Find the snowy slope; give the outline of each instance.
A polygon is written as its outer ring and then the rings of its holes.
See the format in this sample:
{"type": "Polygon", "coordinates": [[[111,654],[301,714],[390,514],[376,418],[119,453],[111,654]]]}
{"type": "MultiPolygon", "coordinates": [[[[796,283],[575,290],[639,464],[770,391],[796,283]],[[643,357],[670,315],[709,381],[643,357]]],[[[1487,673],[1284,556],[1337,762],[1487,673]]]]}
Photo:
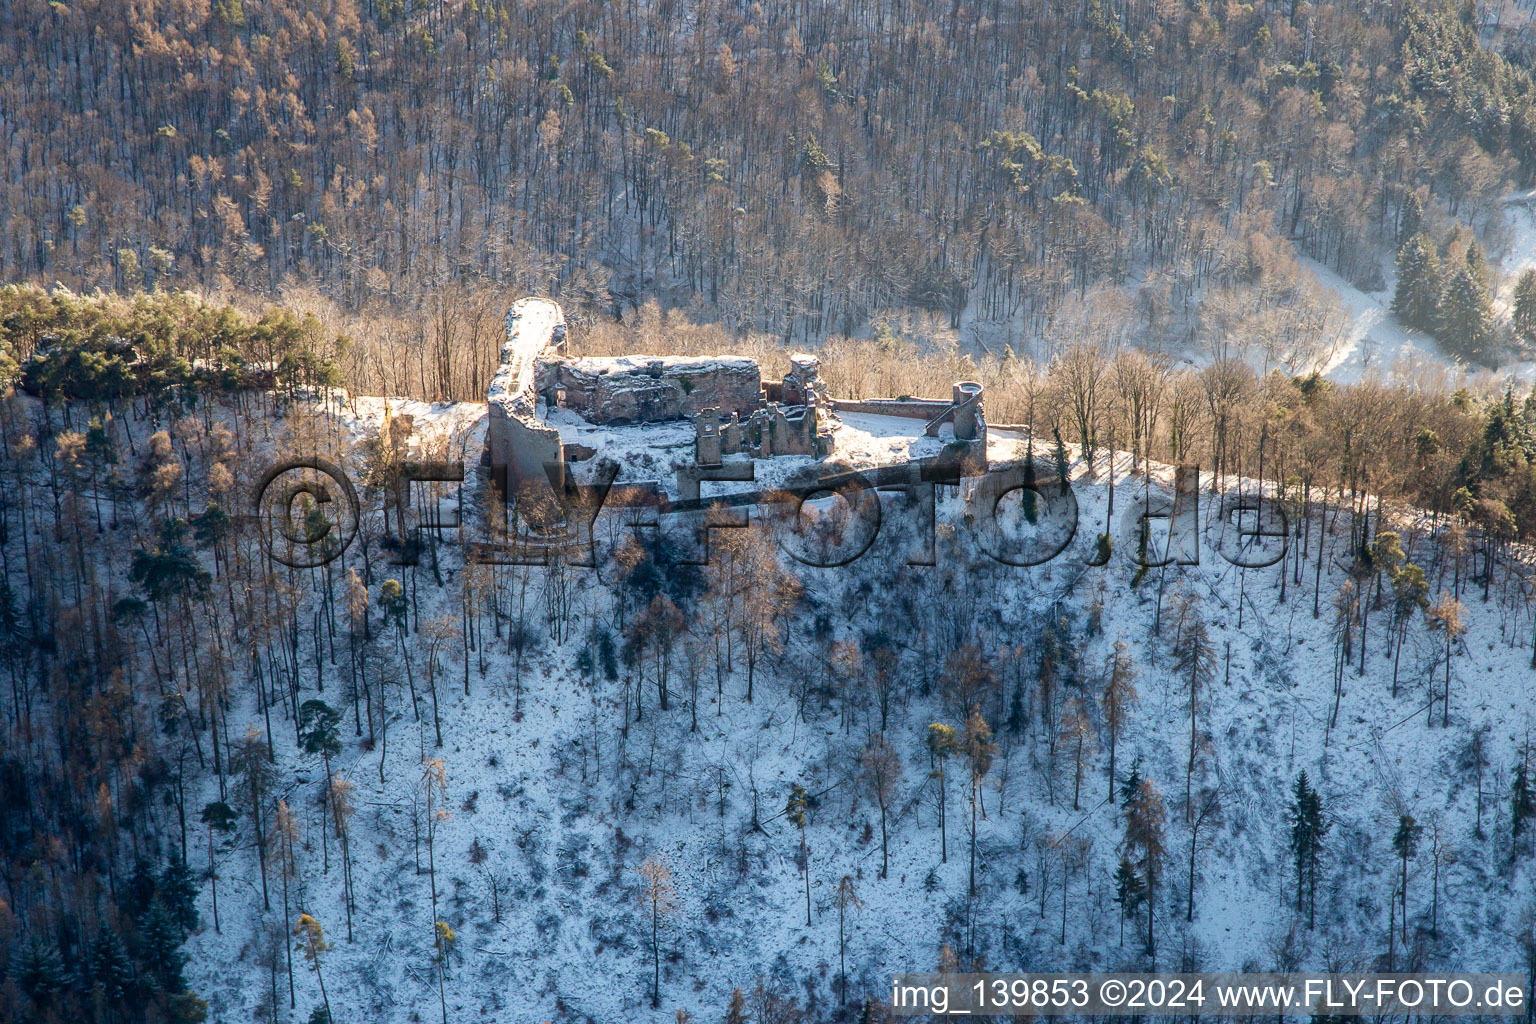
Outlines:
{"type": "MultiPolygon", "coordinates": [[[[702,1020],[719,1019],[732,988],[767,979],[829,1020],[839,954],[835,885],[850,874],[863,908],[848,911],[846,952],[852,993],[880,995],[893,971],[933,967],[945,943],[1003,970],[1147,966],[1134,938],[1121,943],[1111,884],[1121,821],[1106,800],[1105,753],[1093,755],[1075,811],[1069,758],[1048,781],[1038,714],[1023,732],[999,734],[1012,750],[989,773],[977,838],[979,897],[969,906],[964,772],[957,758],[948,777],[949,859],[940,864],[934,781],[921,740],[930,721],[954,719],[927,687],[921,642],[891,611],[904,593],[918,601],[924,626],[961,611],[988,652],[1036,634],[1049,614],[1069,617],[1090,683],[1117,638],[1129,644],[1140,668],[1140,701],[1117,754],[1123,770],[1134,755],[1168,800],[1168,862],[1158,910],[1158,967],[1273,968],[1294,952],[1296,964],[1380,966],[1396,864],[1388,841],[1400,807],[1442,826],[1442,842],[1457,854],[1439,865],[1438,935],[1429,934],[1431,860],[1424,851],[1410,864],[1409,943],[1424,966],[1515,969],[1514,925],[1531,900],[1531,862],[1509,860],[1505,799],[1511,759],[1535,708],[1529,612],[1467,594],[1471,628],[1452,664],[1451,729],[1430,726],[1423,711],[1427,682],[1443,669],[1440,640],[1415,617],[1395,700],[1383,634],[1388,612],[1372,613],[1364,676],[1346,668],[1337,727],[1327,728],[1334,702],[1330,599],[1344,579],[1333,559],[1322,573],[1321,620],[1312,618],[1313,560],[1280,603],[1278,567],[1239,572],[1203,543],[1200,565],[1167,571],[1162,637],[1153,633],[1159,572],[1134,587],[1124,543],[1104,569],[1083,566],[1108,515],[1102,459],[1097,480],[1075,468],[1080,521],[1071,549],[1053,563],[1028,570],[998,566],[941,541],[938,567],[892,568],[879,546],[844,570],[803,570],[809,598],[841,639],[885,626],[897,633],[910,700],[896,707],[886,733],[906,764],[890,827],[890,877],[881,880],[878,812],[857,780],[856,753],[875,720],[867,707],[848,720],[816,697],[800,717],[791,678],[819,671],[809,614],[793,617],[787,647],[746,704],[740,665],[717,702],[710,672],[701,687],[696,734],[679,678],[674,707],[663,714],[648,681],[644,717],[626,728],[618,683],[585,684],[575,666],[580,640],[542,644],[525,662],[517,714],[512,657],[495,637],[469,655],[468,696],[457,643],[446,644],[439,690],[445,745],[435,747],[429,703],[418,723],[400,686],[381,783],[379,750],[364,750],[344,718],[345,751],[333,765],[354,783],[355,942],[347,942],[336,840],[323,838],[316,798],[325,775],[319,759],[295,750],[290,723],[273,723],[284,793],[305,827],[293,902],[321,920],[335,945],[325,965],[330,1002],[342,1024],[439,1019],[427,853],[415,825],[423,756],[445,760],[448,814],[434,843],[438,913],[458,934],[442,994],[453,1021],[671,1021],[680,1007],[702,1020]],[[1201,835],[1194,921],[1184,923],[1188,841],[1182,809],[1189,712],[1171,658],[1172,608],[1187,594],[1208,623],[1221,666],[1203,704],[1200,783],[1221,789],[1222,822],[1201,835]],[[1316,932],[1295,923],[1284,816],[1288,787],[1302,768],[1318,783],[1331,822],[1316,932]],[[650,1009],[649,919],[638,897],[638,864],[651,855],[670,863],[681,907],[661,922],[662,1007],[650,1009]],[[1473,836],[1475,796],[1459,763],[1471,729],[1485,724],[1492,767],[1484,782],[1488,839],[1473,836]],[[780,815],[793,782],[819,796],[807,830],[813,923],[806,927],[798,832],[780,815]],[[1034,840],[1048,832],[1092,840],[1087,867],[1068,878],[1064,922],[1060,861],[1034,840]],[[485,872],[507,877],[501,923],[494,921],[485,872]],[[1089,636],[1085,625],[1095,593],[1102,596],[1102,631],[1089,636]],[[487,852],[483,866],[470,863],[474,843],[487,852]]],[[[271,988],[264,935],[283,915],[273,875],[274,912],[264,914],[249,822],[217,844],[221,935],[205,887],[188,979],[219,1021],[262,1019],[271,988]]],[[[458,609],[460,559],[450,537],[439,550],[445,585],[420,574],[421,621],[458,609]]],[[[304,1021],[321,999],[313,974],[296,962],[294,1008],[278,962],[279,1019],[304,1021]]],[[[584,591],[576,607],[608,619],[612,589],[608,571],[579,570],[584,591]]],[[[483,406],[408,408],[471,439],[483,406]]],[[[1142,485],[1121,457],[1117,521],[1142,485]]],[[[355,435],[377,428],[383,403],[357,399],[355,435]]],[[[950,493],[938,513],[963,538],[966,511],[950,493]]],[[[263,721],[249,702],[230,721],[232,734],[263,721]]],[[[1019,439],[996,436],[993,458],[1018,454],[1019,439]]],[[[195,830],[191,864],[207,863],[204,833],[195,830]]],[[[1433,591],[1451,581],[1427,565],[1433,591]]],[[[418,688],[425,653],[416,637],[418,688]]],[[[198,800],[218,798],[211,779],[198,800]]]]}
{"type": "Polygon", "coordinates": [[[1390,283],[1384,291],[1369,293],[1362,292],[1323,264],[1302,256],[1301,261],[1313,272],[1321,283],[1336,295],[1349,320],[1349,328],[1322,373],[1338,382],[1356,382],[1372,371],[1382,376],[1395,374],[1410,376],[1423,367],[1455,367],[1443,354],[1432,336],[1402,326],[1391,310],[1392,292],[1390,283]]]}
{"type": "MultiPolygon", "coordinates": [[[[1402,326],[1390,310],[1395,274],[1390,260],[1383,268],[1387,283],[1381,292],[1364,293],[1322,264],[1305,256],[1299,259],[1335,294],[1349,317],[1350,327],[1324,373],[1333,380],[1351,383],[1373,371],[1383,376],[1413,377],[1425,369],[1443,368],[1450,373],[1461,372],[1455,361],[1444,356],[1432,336],[1402,326]]],[[[1489,254],[1500,279],[1492,301],[1496,317],[1508,317],[1516,281],[1523,271],[1536,266],[1536,215],[1532,209],[1535,193],[1517,193],[1505,198],[1504,251],[1489,254]]],[[[1523,362],[1501,365],[1497,377],[1528,381],[1536,378],[1536,363],[1523,362]]]]}

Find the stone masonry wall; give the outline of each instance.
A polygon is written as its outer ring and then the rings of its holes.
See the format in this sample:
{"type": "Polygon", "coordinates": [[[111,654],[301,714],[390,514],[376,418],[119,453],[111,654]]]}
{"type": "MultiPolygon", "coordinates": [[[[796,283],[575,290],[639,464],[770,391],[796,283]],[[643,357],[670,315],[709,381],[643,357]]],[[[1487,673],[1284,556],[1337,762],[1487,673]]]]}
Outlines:
{"type": "Polygon", "coordinates": [[[545,489],[549,486],[546,463],[557,466],[555,486],[563,486],[563,450],[558,431],[539,423],[536,418],[535,363],[543,353],[564,343],[565,321],[561,308],[551,300],[523,299],[514,304],[507,316],[506,340],[501,353],[502,363],[488,390],[488,439],[493,475],[509,495],[528,482],[545,489]]]}
{"type": "Polygon", "coordinates": [[[544,355],[537,364],[535,383],[537,393],[597,424],[621,424],[693,418],[705,408],[717,408],[724,414],[748,415],[761,404],[762,380],[756,362],[747,358],[705,358],[633,356],[573,359],[561,356],[544,355]]]}

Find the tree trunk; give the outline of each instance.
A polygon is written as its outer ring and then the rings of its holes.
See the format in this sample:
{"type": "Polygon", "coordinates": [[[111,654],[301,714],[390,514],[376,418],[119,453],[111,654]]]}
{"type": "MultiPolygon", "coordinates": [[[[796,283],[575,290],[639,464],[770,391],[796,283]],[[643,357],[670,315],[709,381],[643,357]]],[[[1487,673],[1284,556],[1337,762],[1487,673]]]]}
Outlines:
{"type": "Polygon", "coordinates": [[[659,1007],[659,915],[657,900],[654,896],[652,902],[652,939],[653,961],[653,987],[652,1004],[653,1008],[659,1007]]]}
{"type": "Polygon", "coordinates": [[[1191,840],[1188,870],[1188,893],[1186,921],[1192,923],[1193,913],[1195,879],[1196,851],[1198,832],[1198,824],[1191,830],[1191,840]]]}
{"type": "Polygon", "coordinates": [[[882,848],[882,867],[880,877],[884,878],[888,877],[888,854],[886,804],[884,800],[880,800],[880,813],[882,848]]]}
{"type": "Polygon", "coordinates": [[[804,834],[804,829],[802,826],[802,841],[801,846],[804,865],[804,875],[806,906],[806,925],[810,926],[812,922],[811,915],[811,904],[809,882],[809,856],[804,834]]]}
{"type": "Polygon", "coordinates": [[[944,759],[941,753],[939,760],[939,815],[941,830],[941,863],[947,863],[946,801],[945,793],[944,759]]]}

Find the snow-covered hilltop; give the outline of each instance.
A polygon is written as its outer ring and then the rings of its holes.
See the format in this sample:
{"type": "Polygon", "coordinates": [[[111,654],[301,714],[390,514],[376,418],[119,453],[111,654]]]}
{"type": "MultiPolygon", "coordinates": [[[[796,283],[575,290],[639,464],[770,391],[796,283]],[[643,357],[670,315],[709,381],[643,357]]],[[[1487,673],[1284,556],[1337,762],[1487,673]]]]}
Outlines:
{"type": "MultiPolygon", "coordinates": [[[[0,832],[6,872],[6,998],[30,1015],[92,999],[120,1014],[142,1004],[166,1019],[608,1021],[726,1020],[735,989],[763,1021],[880,1020],[892,973],[944,965],[1003,969],[1530,969],[1536,961],[1532,891],[1533,558],[1523,543],[1536,403],[1249,375],[1235,362],[1181,374],[1133,353],[1075,349],[1039,373],[1021,361],[983,386],[942,369],[952,396],[834,398],[817,354],[795,354],[778,380],[721,353],[583,364],[646,403],[601,402],[553,347],[558,308],[524,304],[535,337],[513,355],[507,422],[548,433],[557,473],[538,463],[548,494],[499,488],[495,405],[354,398],[338,388],[297,324],[274,391],[238,391],[168,363],[142,332],[136,347],[87,330],[65,335],[21,370],[36,391],[0,403],[0,531],[9,676],[0,832]],[[138,389],[101,398],[101,365],[138,389]]],[[[253,352],[277,329],[245,324],[253,352]]]]}
{"type": "MultiPolygon", "coordinates": [[[[831,1020],[841,1000],[839,916],[850,1000],[881,997],[893,971],[932,968],[948,946],[961,961],[1001,969],[1423,967],[1520,969],[1530,913],[1530,860],[1514,843],[1510,785],[1533,709],[1530,611],[1512,603],[1505,560],[1487,592],[1433,542],[1423,518],[1371,526],[1378,543],[1392,526],[1434,594],[1460,586],[1464,615],[1452,651],[1446,716],[1444,632],[1414,609],[1395,616],[1390,582],[1378,608],[1374,578],[1349,562],[1351,517],[1332,506],[1293,526],[1284,561],[1243,571],[1215,552],[1217,499],[1202,478],[1200,565],[1139,570],[1119,526],[1107,565],[1096,566],[1096,537],[1110,523],[1108,462],[1101,452],[1093,470],[1072,459],[1080,528],[1061,556],[1035,569],[1001,566],[967,542],[964,491],[940,488],[936,566],[903,566],[913,539],[893,493],[880,539],[858,560],[836,569],[756,566],[742,591],[718,561],[706,568],[671,565],[653,532],[630,546],[624,509],[599,523],[597,568],[466,565],[450,533],[413,570],[375,566],[370,592],[406,577],[412,601],[401,632],[378,620],[361,656],[390,720],[386,750],[344,716],[343,748],[328,767],[351,782],[352,943],[335,838],[322,823],[323,759],[295,748],[282,709],[272,708],[277,780],[300,826],[288,901],[323,922],[335,945],[323,968],[336,1019],[407,1020],[437,1016],[438,919],[456,936],[440,978],[450,1019],[602,1021],[721,1017],[736,986],[831,1020]],[[1147,906],[1130,906],[1123,938],[1115,869],[1126,858],[1124,797],[1110,803],[1109,744],[1122,778],[1132,766],[1162,794],[1164,847],[1153,890],[1155,953],[1146,951],[1147,906]],[[1314,906],[1298,912],[1288,810],[1301,771],[1320,794],[1328,826],[1314,906]],[[642,864],[664,865],[675,897],[659,928],[661,1008],[649,1008],[652,952],[642,864]],[[968,704],[989,723],[991,752],[977,781],[972,893],[971,764],[963,749],[968,704]],[[800,832],[783,813],[793,785],[805,787],[811,923],[807,926],[800,832]],[[939,781],[928,737],[932,722],[952,726],[962,746],[946,754],[942,837],[939,781]],[[1407,862],[1406,922],[1399,914],[1402,864],[1391,838],[1406,814],[1423,830],[1407,862]],[[775,595],[756,639],[723,615],[749,616],[759,587],[775,595]],[[877,787],[868,764],[881,736],[895,756],[877,787]],[[466,650],[460,633],[467,592],[478,628],[466,650]],[[1363,629],[1340,609],[1352,598],[1368,609],[1363,629]],[[1192,771],[1190,675],[1198,676],[1192,771]],[[838,904],[845,876],[859,902],[838,904]]],[[[290,1014],[284,954],[271,936],[282,907],[264,912],[249,829],[214,838],[224,932],[210,929],[211,891],[199,897],[204,926],[190,938],[189,977],[220,1019],[267,1015],[277,954],[279,1016],[290,1014]]],[[[1116,522],[1143,496],[1143,477],[1123,454],[1114,462],[1116,522]]],[[[253,700],[232,707],[230,734],[266,725],[253,700]]],[[[320,1001],[315,976],[295,967],[297,1014],[320,1001]]],[[[1021,437],[997,434],[994,454],[1022,452],[1021,437]]],[[[189,862],[206,862],[205,834],[193,831],[189,862]]],[[[470,498],[464,532],[479,529],[480,503],[470,498]]],[[[1153,507],[1172,475],[1157,468],[1153,507]]]]}

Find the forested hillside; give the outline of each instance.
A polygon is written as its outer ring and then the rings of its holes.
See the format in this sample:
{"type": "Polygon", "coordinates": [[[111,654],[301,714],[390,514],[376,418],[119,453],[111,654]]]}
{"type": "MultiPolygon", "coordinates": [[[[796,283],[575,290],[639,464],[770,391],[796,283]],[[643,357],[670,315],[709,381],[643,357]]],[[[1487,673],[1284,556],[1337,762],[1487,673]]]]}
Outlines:
{"type": "MultiPolygon", "coordinates": [[[[0,0],[0,978],[0,1023],[419,1024],[423,1021],[882,1024],[893,970],[1502,970],[1536,979],[1536,388],[1508,363],[1536,356],[1536,37],[1526,2],[1405,1],[588,0],[0,0]],[[746,355],[774,380],[804,347],[835,397],[934,396],[982,383],[992,462],[1016,460],[1076,507],[1076,532],[1056,559],[1022,568],[982,552],[974,483],[935,489],[934,564],[917,564],[900,494],[868,553],[834,571],[788,559],[764,506],[694,566],[641,507],[605,511],[586,550],[552,549],[539,565],[479,559],[482,540],[548,516],[546,503],[489,485],[486,397],[513,297],[551,295],[566,307],[570,354],[746,355]],[[284,524],[315,540],[357,501],[333,561],[295,567],[273,553],[267,473],[294,459],[335,469],[349,488],[288,490],[284,524]],[[1153,564],[1158,541],[1135,510],[1173,495],[1177,466],[1197,466],[1199,563],[1153,564]],[[396,487],[405,465],[463,463],[464,482],[396,487]],[[1360,310],[1429,360],[1377,358],[1360,310]],[[1231,531],[1265,518],[1247,544],[1275,557],[1234,561],[1231,531]]],[[[627,483],[670,478],[692,437],[680,422],[623,451],[627,483]]],[[[897,460],[930,443],[849,415],[839,459],[897,460]]],[[[853,528],[826,493],[804,513],[828,546],[853,528]]],[[[1008,528],[1038,540],[1043,506],[1020,492],[1008,528]]],[[[763,462],[769,483],[810,459],[763,462]]]]}
{"type": "Polygon", "coordinates": [[[1437,0],[1257,4],[1075,0],[1035,4],[768,2],[572,3],[234,0],[120,3],[8,0],[0,6],[0,65],[24,70],[1,83],[0,265],[10,273],[83,289],[165,284],[266,292],[316,283],[348,309],[389,300],[409,307],[464,284],[499,282],[511,293],[552,292],[570,307],[621,311],[653,297],[709,321],[800,340],[860,332],[889,310],[922,310],[978,325],[974,337],[997,348],[1042,334],[1063,301],[1097,284],[1134,286],[1124,318],[1150,348],[1202,328],[1206,335],[1266,332],[1260,313],[1280,308],[1317,334],[1326,304],[1290,258],[1305,254],[1355,282],[1380,288],[1383,259],[1421,229],[1460,252],[1469,231],[1493,227],[1501,195],[1536,175],[1536,105],[1523,34],[1498,32],[1499,9],[1437,0]],[[1211,294],[1219,299],[1197,324],[1190,304],[1211,294]]]}
{"type": "MultiPolygon", "coordinates": [[[[1516,970],[1534,978],[1536,579],[1530,548],[1536,403],[1516,395],[1255,375],[1240,361],[1178,372],[1140,353],[1076,346],[1044,368],[1017,358],[988,386],[1024,428],[995,431],[995,457],[1032,456],[1076,494],[1079,528],[1061,557],[1029,569],[1003,565],[971,544],[965,495],[941,488],[936,565],[904,565],[912,541],[894,507],[877,547],[841,569],[814,569],[780,557],[767,530],[722,531],[708,566],[680,565],[669,539],[615,508],[596,527],[592,563],[490,564],[466,556],[509,512],[479,467],[486,405],[375,399],[335,391],[337,340],[297,316],[254,320],[182,295],[86,299],[4,290],[0,404],[0,1019],[34,1022],[686,1021],[770,1024],[883,1021],[891,971],[914,969],[1516,970]],[[283,458],[325,458],[356,483],[357,538],[328,565],[297,569],[275,559],[251,499],[269,467],[283,458]],[[1169,493],[1172,462],[1201,463],[1200,564],[1145,567],[1149,535],[1128,528],[1140,501],[1169,493]],[[1250,569],[1232,563],[1222,501],[1264,496],[1270,534],[1250,569]],[[464,460],[464,486],[418,487],[405,508],[388,481],[404,460],[464,460]],[[402,524],[447,523],[398,540],[402,524]]],[[[838,390],[945,378],[955,367],[892,342],[871,342],[826,365],[838,390]]],[[[580,353],[616,340],[576,325],[568,342],[580,353]]]]}
{"type": "MultiPolygon", "coordinates": [[[[1040,439],[1061,436],[1091,456],[1110,447],[1152,460],[1195,462],[1223,475],[1261,477],[1306,491],[1342,487],[1476,523],[1501,543],[1536,534],[1536,390],[1486,380],[1476,387],[1432,367],[1390,384],[1379,379],[1337,384],[1318,375],[1289,375],[1279,368],[1261,376],[1244,360],[1230,356],[1196,369],[1132,347],[1112,305],[1058,326],[1054,358],[972,356],[952,349],[935,351],[887,330],[868,340],[839,338],[816,349],[833,395],[856,398],[944,393],[956,379],[977,379],[986,388],[988,417],[998,423],[1031,423],[1040,439]]],[[[319,319],[273,308],[258,318],[181,293],[83,297],[26,286],[0,287],[0,388],[15,385],[59,409],[66,428],[80,430],[82,413],[118,406],[153,414],[156,401],[188,402],[262,385],[288,397],[316,387],[340,386],[364,395],[392,382],[489,380],[494,362],[484,351],[405,347],[411,366],[383,369],[392,350],[355,342],[319,319]]],[[[624,326],[601,321],[578,326],[574,343],[586,354],[709,354],[728,342],[715,328],[664,315],[650,302],[624,326]]],[[[740,339],[736,350],[759,359],[769,376],[788,368],[787,353],[773,338],[753,333],[740,339]]],[[[482,349],[491,348],[498,318],[483,295],[473,317],[463,316],[445,339],[478,333],[482,349]]]]}

